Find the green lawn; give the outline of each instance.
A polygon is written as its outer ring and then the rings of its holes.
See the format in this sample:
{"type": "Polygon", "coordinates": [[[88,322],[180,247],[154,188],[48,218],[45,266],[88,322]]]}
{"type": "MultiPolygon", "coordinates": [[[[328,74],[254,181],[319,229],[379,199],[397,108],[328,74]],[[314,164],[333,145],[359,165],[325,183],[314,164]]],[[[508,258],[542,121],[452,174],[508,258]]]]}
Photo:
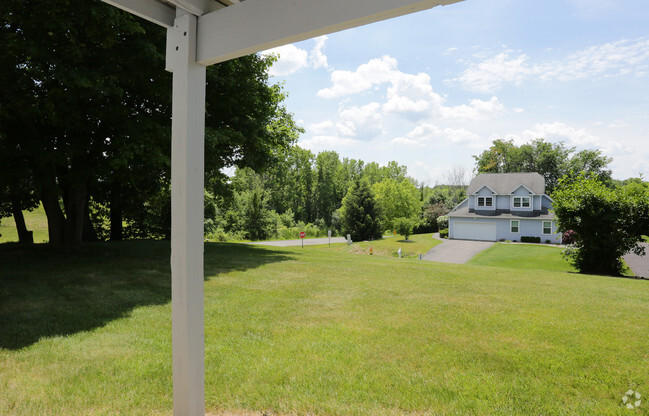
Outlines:
{"type": "MultiPolygon", "coordinates": [[[[34,243],[41,243],[49,241],[47,219],[42,205],[32,211],[22,211],[25,218],[26,227],[29,231],[33,231],[34,243]]],[[[0,243],[11,242],[18,242],[18,235],[13,217],[0,218],[0,243]]]]}
{"type": "Polygon", "coordinates": [[[433,247],[441,243],[441,241],[433,238],[431,233],[427,234],[418,234],[410,236],[406,241],[402,236],[386,237],[379,240],[359,242],[355,242],[350,245],[342,244],[334,246],[337,251],[366,255],[370,255],[370,247],[374,255],[381,256],[398,257],[398,250],[402,249],[402,258],[418,258],[418,254],[425,254],[433,247]]]}
{"type": "MultiPolygon", "coordinates": [[[[649,282],[645,281],[544,271],[443,264],[384,256],[350,255],[328,247],[282,248],[210,243],[205,250],[206,406],[214,414],[416,415],[609,414],[647,414],[647,406],[631,413],[621,406],[622,395],[630,388],[649,395],[649,282]]],[[[15,245],[0,245],[0,409],[1,415],[171,415],[170,287],[168,242],[138,242],[91,244],[76,252],[55,251],[47,247],[22,248],[15,245]]]]}
{"type": "Polygon", "coordinates": [[[468,262],[469,264],[487,266],[495,266],[518,269],[532,269],[558,271],[573,272],[577,270],[567,261],[560,256],[563,248],[542,245],[528,244],[509,244],[497,243],[488,249],[479,253],[468,262]]]}

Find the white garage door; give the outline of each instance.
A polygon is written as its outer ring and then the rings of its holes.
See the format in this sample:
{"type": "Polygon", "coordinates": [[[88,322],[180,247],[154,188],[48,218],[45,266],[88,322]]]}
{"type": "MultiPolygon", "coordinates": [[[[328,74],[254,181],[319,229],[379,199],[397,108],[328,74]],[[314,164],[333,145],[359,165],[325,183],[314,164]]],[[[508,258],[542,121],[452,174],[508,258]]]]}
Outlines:
{"type": "Polygon", "coordinates": [[[470,222],[455,222],[452,238],[459,239],[495,241],[496,239],[496,223],[470,222]]]}

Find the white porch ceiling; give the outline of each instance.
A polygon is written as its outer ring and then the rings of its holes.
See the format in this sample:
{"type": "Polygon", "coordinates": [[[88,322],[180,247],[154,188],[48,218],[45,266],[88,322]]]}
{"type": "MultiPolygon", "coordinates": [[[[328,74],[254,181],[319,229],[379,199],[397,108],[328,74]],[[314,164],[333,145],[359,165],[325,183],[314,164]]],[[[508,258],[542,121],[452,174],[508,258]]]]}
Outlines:
{"type": "Polygon", "coordinates": [[[106,2],[167,28],[173,27],[176,16],[187,13],[198,17],[197,33],[197,62],[203,65],[209,65],[279,46],[346,29],[427,9],[440,5],[448,5],[462,0],[258,0],[102,0],[106,2]]]}

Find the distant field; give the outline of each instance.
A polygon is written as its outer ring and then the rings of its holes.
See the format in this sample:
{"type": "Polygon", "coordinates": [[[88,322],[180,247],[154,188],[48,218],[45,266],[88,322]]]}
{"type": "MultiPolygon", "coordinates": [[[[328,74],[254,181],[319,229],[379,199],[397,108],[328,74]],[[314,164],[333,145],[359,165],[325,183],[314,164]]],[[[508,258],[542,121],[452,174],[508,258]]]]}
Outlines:
{"type": "MultiPolygon", "coordinates": [[[[210,242],[205,248],[206,407],[214,415],[579,415],[615,415],[648,414],[644,407],[632,412],[622,406],[622,396],[630,388],[649,395],[649,282],[645,281],[539,270],[444,264],[385,256],[352,255],[327,246],[280,248],[210,242]]],[[[0,244],[0,414],[4,416],[29,415],[172,415],[169,242],[130,241],[87,245],[79,251],[59,251],[43,245],[27,248],[0,244]]]]}
{"type": "MultiPolygon", "coordinates": [[[[23,211],[27,228],[29,231],[33,231],[34,241],[36,243],[48,242],[49,238],[48,235],[47,218],[41,204],[41,206],[32,211],[23,211]]],[[[6,217],[1,219],[0,220],[0,243],[9,242],[18,242],[18,237],[13,217],[6,217]]]]}

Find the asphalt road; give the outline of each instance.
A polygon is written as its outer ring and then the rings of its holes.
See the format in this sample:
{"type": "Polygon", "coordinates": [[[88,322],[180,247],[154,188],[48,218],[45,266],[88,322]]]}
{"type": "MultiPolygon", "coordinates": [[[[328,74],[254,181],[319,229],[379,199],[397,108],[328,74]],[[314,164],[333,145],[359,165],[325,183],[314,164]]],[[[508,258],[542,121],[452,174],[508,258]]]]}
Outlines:
{"type": "MultiPolygon", "coordinates": [[[[291,240],[265,241],[261,242],[251,242],[250,244],[284,247],[293,246],[301,246],[303,242],[299,239],[291,240]]],[[[304,239],[304,245],[320,245],[329,243],[329,238],[325,237],[325,238],[304,239]]],[[[331,243],[343,243],[347,240],[343,237],[331,237],[331,243]]]]}

